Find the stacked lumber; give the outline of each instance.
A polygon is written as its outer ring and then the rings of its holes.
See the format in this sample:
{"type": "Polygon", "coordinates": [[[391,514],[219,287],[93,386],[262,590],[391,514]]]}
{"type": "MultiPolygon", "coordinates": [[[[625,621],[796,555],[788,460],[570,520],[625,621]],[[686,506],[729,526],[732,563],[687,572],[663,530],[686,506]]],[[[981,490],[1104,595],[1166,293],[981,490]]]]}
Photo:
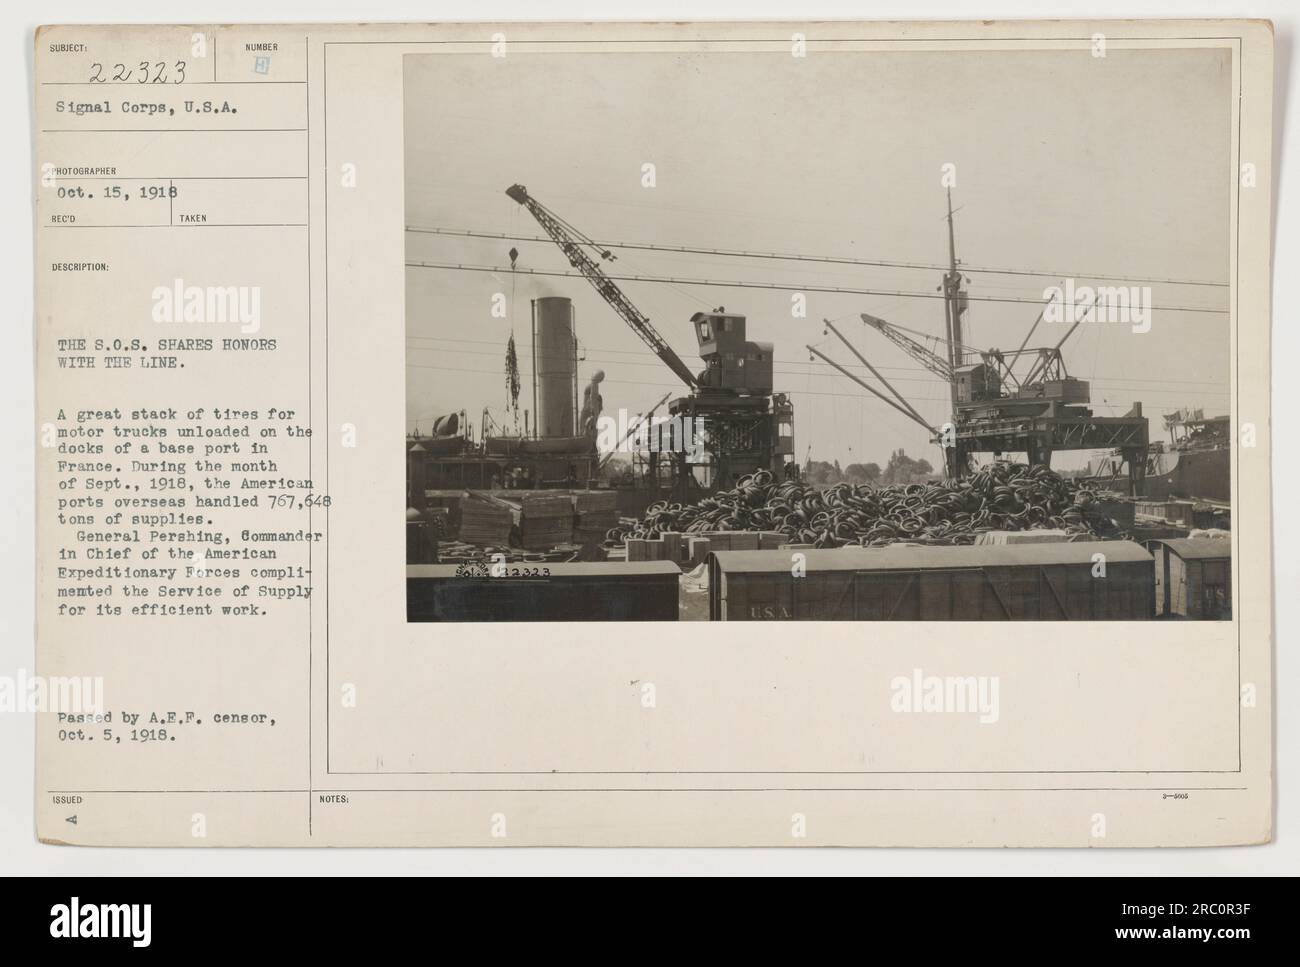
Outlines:
{"type": "Polygon", "coordinates": [[[524,497],[520,505],[519,526],[521,545],[529,550],[544,550],[573,541],[574,518],[573,499],[569,494],[547,495],[534,494],[524,497]]]}
{"type": "Polygon", "coordinates": [[[609,530],[619,525],[616,494],[608,491],[577,492],[573,496],[574,520],[574,540],[581,544],[598,544],[604,541],[609,530]]]}
{"type": "Polygon", "coordinates": [[[580,515],[600,512],[617,513],[617,495],[612,491],[581,491],[573,494],[572,498],[575,512],[580,515]]]}
{"type": "Polygon", "coordinates": [[[460,500],[460,541],[481,547],[508,547],[514,520],[509,504],[491,496],[479,493],[466,493],[460,500]]]}

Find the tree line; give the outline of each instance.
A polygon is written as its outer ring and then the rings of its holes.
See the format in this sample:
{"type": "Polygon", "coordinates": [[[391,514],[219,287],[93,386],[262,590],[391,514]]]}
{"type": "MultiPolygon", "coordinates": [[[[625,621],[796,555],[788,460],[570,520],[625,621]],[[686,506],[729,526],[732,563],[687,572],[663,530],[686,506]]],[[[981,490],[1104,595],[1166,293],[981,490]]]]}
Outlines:
{"type": "Polygon", "coordinates": [[[804,480],[815,486],[830,486],[843,482],[859,485],[887,486],[912,483],[932,477],[935,472],[929,461],[907,456],[903,448],[892,451],[884,468],[874,462],[853,462],[842,468],[838,459],[830,462],[809,459],[804,465],[804,480]]]}

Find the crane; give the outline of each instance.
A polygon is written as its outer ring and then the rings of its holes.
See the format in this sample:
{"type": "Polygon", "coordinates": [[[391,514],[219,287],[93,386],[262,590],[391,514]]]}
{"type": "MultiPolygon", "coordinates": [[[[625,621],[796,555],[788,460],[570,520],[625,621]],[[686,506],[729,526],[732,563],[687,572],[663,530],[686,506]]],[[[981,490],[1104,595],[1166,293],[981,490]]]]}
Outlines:
{"type": "MultiPolygon", "coordinates": [[[[912,405],[853,345],[834,325],[830,319],[824,319],[823,323],[827,330],[834,333],[854,355],[894,396],[892,400],[811,345],[806,346],[809,352],[817,356],[864,389],[875,395],[888,405],[929,431],[936,434],[940,431],[927,422],[924,418],[912,405]]],[[[879,320],[874,320],[882,325],[888,325],[879,320]]]]}
{"type": "Polygon", "coordinates": [[[694,391],[700,387],[699,381],[690,368],[654,328],[646,315],[639,310],[603,271],[598,261],[587,250],[595,252],[601,260],[613,261],[617,257],[594,242],[530,195],[524,185],[516,184],[506,190],[507,196],[528,210],[543,229],[562,251],[572,267],[579,271],[597,292],[667,366],[694,391]]]}
{"type": "Polygon", "coordinates": [[[1129,465],[1130,494],[1141,493],[1149,430],[1139,402],[1123,417],[1096,417],[1088,407],[1090,390],[1088,382],[1069,376],[1060,350],[1088,316],[1087,306],[1052,347],[1027,348],[1058,291],[1047,301],[1016,350],[1007,353],[995,348],[981,352],[963,344],[963,317],[968,307],[956,253],[952,203],[949,192],[947,217],[949,266],[943,277],[946,334],[943,339],[947,358],[906,332],[926,340],[936,338],[898,326],[864,313],[861,318],[929,372],[949,384],[952,405],[952,419],[940,428],[930,427],[920,413],[828,320],[826,324],[889,393],[876,388],[810,345],[808,350],[910,420],[934,432],[934,441],[943,447],[946,470],[951,478],[962,478],[969,470],[971,454],[1024,452],[1029,463],[1049,465],[1053,451],[1106,448],[1118,451],[1129,465]]]}
{"type": "MultiPolygon", "coordinates": [[[[1061,347],[1078,328],[1083,319],[1077,319],[1054,347],[1027,349],[1027,345],[1043,316],[1041,310],[1038,317],[1028,331],[1020,347],[1013,352],[1005,353],[995,349],[981,351],[959,344],[955,347],[957,357],[973,355],[992,368],[999,382],[1010,385],[1014,394],[1044,379],[1062,379],[1067,375],[1061,354],[1061,347]],[[1029,357],[1032,361],[1023,377],[1016,375],[1013,368],[1022,357],[1029,357]]],[[[864,313],[861,317],[864,323],[878,331],[926,369],[947,383],[956,385],[957,373],[951,363],[906,333],[915,332],[864,313]]],[[[916,335],[926,337],[917,331],[916,335]]]]}
{"type": "Polygon", "coordinates": [[[863,313],[860,317],[864,323],[878,331],[932,373],[949,383],[953,381],[955,375],[953,365],[919,342],[902,333],[901,327],[894,326],[879,318],[863,313]]]}

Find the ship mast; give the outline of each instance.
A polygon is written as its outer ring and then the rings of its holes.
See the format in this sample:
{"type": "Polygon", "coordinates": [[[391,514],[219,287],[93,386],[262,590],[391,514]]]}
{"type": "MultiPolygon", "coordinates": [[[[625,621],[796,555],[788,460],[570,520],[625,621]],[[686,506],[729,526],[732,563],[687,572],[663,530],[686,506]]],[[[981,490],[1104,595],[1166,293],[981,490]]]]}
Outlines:
{"type": "MultiPolygon", "coordinates": [[[[947,192],[947,216],[949,251],[949,268],[943,279],[943,288],[945,303],[945,315],[949,362],[954,372],[964,364],[964,357],[962,352],[963,340],[962,316],[966,310],[967,304],[955,252],[955,236],[950,187],[947,192]]],[[[954,422],[956,417],[957,397],[957,386],[954,380],[950,385],[954,422]]]]}

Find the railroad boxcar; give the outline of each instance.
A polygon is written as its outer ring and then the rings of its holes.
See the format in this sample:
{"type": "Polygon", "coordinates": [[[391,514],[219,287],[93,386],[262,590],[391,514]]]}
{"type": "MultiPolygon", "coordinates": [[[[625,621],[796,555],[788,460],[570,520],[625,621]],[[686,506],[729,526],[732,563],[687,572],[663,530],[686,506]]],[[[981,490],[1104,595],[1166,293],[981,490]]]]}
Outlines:
{"type": "Polygon", "coordinates": [[[1015,545],[940,546],[717,552],[709,557],[710,617],[714,620],[1149,620],[1155,615],[1154,558],[1142,546],[1129,540],[1015,545]]]}
{"type": "Polygon", "coordinates": [[[1232,616],[1231,563],[1231,540],[1207,538],[1150,540],[1145,544],[1155,557],[1156,614],[1161,617],[1215,620],[1230,620],[1232,616]]]}
{"type": "Polygon", "coordinates": [[[505,576],[490,576],[480,570],[452,565],[415,565],[407,567],[408,622],[458,621],[678,621],[680,568],[670,560],[634,563],[522,563],[505,565],[505,576]]]}

